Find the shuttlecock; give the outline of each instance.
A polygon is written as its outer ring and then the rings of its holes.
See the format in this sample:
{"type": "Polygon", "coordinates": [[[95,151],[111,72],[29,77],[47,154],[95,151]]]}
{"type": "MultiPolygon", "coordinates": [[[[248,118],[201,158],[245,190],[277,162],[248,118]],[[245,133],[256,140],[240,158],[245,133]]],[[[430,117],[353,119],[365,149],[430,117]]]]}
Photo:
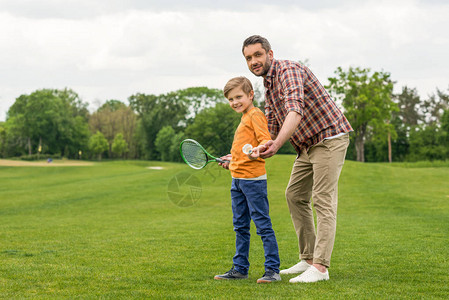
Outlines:
{"type": "Polygon", "coordinates": [[[251,144],[247,144],[243,146],[242,151],[243,153],[248,155],[252,153],[253,146],[251,144]]]}

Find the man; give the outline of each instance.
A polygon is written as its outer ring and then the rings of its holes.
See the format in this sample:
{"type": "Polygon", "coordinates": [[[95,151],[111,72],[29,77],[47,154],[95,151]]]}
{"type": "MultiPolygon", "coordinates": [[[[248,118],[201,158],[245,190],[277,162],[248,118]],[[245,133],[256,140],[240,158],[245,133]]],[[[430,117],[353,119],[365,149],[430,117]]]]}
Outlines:
{"type": "Polygon", "coordinates": [[[349,141],[348,133],[354,131],[346,118],[313,73],[305,66],[293,61],[274,59],[273,52],[267,39],[254,35],[244,41],[242,51],[249,69],[253,74],[264,78],[265,94],[265,111],[272,140],[266,143],[267,149],[261,153],[261,158],[268,158],[276,154],[283,144],[289,139],[298,155],[294,163],[286,193],[286,197],[292,220],[298,237],[300,254],[300,262],[288,269],[282,270],[281,274],[302,274],[291,279],[290,282],[313,282],[330,279],[328,271],[335,238],[338,195],[338,180],[344,161],[349,141]],[[317,216],[317,231],[315,231],[311,199],[312,197],[317,216]]]}

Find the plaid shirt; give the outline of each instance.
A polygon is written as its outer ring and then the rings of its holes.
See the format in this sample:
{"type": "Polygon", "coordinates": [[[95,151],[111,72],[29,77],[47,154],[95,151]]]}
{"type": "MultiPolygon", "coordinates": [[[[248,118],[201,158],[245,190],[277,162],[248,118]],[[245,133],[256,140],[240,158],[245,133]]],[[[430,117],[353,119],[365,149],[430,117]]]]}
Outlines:
{"type": "Polygon", "coordinates": [[[298,127],[289,140],[293,146],[299,155],[302,149],[308,149],[324,139],[345,132],[351,132],[353,130],[347,119],[309,68],[296,62],[287,60],[273,60],[270,68],[264,80],[265,92],[265,112],[268,123],[269,132],[277,136],[289,111],[294,111],[300,114],[302,118],[298,127]]]}

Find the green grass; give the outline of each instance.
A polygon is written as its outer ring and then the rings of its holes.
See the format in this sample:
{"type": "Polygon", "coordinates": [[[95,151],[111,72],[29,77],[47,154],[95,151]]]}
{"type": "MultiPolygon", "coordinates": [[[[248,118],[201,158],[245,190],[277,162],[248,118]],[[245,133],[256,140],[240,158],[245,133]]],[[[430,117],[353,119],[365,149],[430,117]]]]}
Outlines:
{"type": "MultiPolygon", "coordinates": [[[[304,285],[287,283],[290,276],[283,276],[283,282],[268,285],[256,285],[256,281],[263,273],[263,247],[253,225],[250,258],[251,266],[248,280],[227,282],[213,280],[214,275],[226,271],[231,267],[234,250],[234,236],[229,192],[230,178],[229,173],[212,164],[205,170],[195,171],[182,164],[140,162],[109,162],[83,167],[0,167],[0,298],[117,298],[206,299],[412,299],[449,298],[449,168],[444,166],[415,168],[398,164],[364,164],[347,161],[341,174],[337,234],[330,271],[331,281],[304,285]],[[170,201],[167,191],[170,180],[184,171],[195,176],[202,185],[201,197],[194,205],[181,207],[170,201]],[[163,170],[148,169],[149,166],[163,166],[163,170]]],[[[298,247],[284,195],[294,157],[279,155],[267,161],[271,215],[279,244],[282,269],[298,262],[298,247]]]]}

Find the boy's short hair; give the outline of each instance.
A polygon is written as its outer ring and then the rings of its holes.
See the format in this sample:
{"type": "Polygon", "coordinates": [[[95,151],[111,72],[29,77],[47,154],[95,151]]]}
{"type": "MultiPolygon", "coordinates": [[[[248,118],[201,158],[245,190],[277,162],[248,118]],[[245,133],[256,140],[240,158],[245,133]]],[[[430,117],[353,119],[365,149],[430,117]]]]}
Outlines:
{"type": "Polygon", "coordinates": [[[255,35],[248,37],[244,42],[242,48],[242,53],[244,52],[244,48],[250,45],[260,43],[262,47],[267,53],[271,50],[271,46],[268,40],[265,38],[259,35],[255,35]]]}
{"type": "Polygon", "coordinates": [[[244,93],[249,94],[252,90],[253,92],[253,87],[250,81],[250,80],[243,76],[239,76],[241,77],[236,77],[229,80],[225,86],[223,90],[223,93],[226,98],[228,98],[228,95],[230,91],[236,88],[241,88],[244,93]]]}

